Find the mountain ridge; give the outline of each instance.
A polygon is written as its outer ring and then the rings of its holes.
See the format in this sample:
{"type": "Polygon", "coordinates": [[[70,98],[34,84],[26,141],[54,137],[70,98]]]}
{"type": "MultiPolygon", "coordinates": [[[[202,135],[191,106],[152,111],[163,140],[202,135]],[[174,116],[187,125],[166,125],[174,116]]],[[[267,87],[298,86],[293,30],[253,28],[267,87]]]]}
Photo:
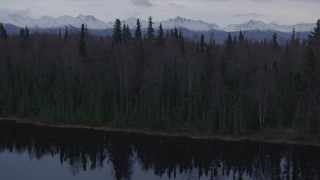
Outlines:
{"type": "MultiPolygon", "coordinates": [[[[271,23],[267,24],[262,21],[250,20],[246,22],[239,24],[231,24],[223,28],[214,23],[208,23],[200,20],[196,20],[188,19],[183,17],[177,16],[177,17],[166,20],[153,23],[155,29],[157,29],[161,23],[164,29],[182,28],[197,32],[214,31],[234,32],[239,31],[271,31],[288,32],[292,32],[293,28],[297,32],[308,32],[312,31],[316,24],[308,23],[302,23],[291,25],[280,25],[276,23],[271,23]]],[[[81,14],[76,17],[66,15],[62,16],[59,16],[55,18],[50,16],[43,16],[39,18],[33,18],[17,14],[11,14],[6,16],[0,17],[0,22],[6,24],[10,24],[14,25],[18,27],[23,27],[27,26],[30,28],[36,29],[61,28],[66,26],[79,27],[83,24],[87,24],[88,28],[91,29],[101,30],[106,29],[113,29],[113,22],[105,22],[97,18],[92,15],[83,15],[81,14]]],[[[135,27],[137,18],[131,17],[121,22],[127,24],[131,28],[135,27]]],[[[147,29],[148,21],[140,19],[142,29],[147,29]]]]}

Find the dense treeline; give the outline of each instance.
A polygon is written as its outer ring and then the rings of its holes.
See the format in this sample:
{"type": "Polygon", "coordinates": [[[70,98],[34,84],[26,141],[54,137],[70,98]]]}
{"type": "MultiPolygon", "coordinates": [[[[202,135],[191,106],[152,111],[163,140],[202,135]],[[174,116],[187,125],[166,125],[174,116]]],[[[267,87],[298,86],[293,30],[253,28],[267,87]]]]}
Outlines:
{"type": "Polygon", "coordinates": [[[213,38],[206,43],[203,36],[192,41],[185,39],[182,32],[176,29],[165,32],[160,25],[155,34],[150,16],[147,34],[142,34],[139,19],[133,35],[127,25],[121,25],[120,20],[116,20],[112,37],[91,36],[84,24],[81,28],[80,34],[68,34],[67,28],[63,38],[59,30],[59,35],[37,34],[0,37],[0,116],[13,116],[38,118],[49,121],[73,123],[112,123],[123,126],[133,126],[164,129],[178,129],[208,133],[226,133],[239,134],[270,127],[275,128],[292,127],[301,135],[308,133],[320,133],[320,99],[319,95],[320,51],[320,21],[317,22],[317,26],[310,35],[308,42],[302,44],[292,33],[292,40],[283,45],[277,43],[277,34],[275,33],[271,41],[257,42],[248,40],[241,31],[238,37],[229,36],[223,44],[216,44],[213,38]]]}

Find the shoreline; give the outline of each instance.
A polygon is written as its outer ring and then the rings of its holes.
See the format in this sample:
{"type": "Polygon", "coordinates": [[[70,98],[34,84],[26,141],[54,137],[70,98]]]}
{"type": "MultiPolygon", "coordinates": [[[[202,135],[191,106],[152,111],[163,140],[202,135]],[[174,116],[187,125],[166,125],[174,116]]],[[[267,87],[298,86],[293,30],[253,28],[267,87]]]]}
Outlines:
{"type": "Polygon", "coordinates": [[[92,130],[108,132],[131,134],[137,134],[149,136],[156,136],[176,138],[188,138],[194,140],[219,140],[233,142],[246,141],[277,144],[294,145],[299,145],[320,147],[320,139],[315,137],[303,139],[304,140],[295,140],[291,138],[287,137],[281,137],[277,138],[273,137],[267,137],[269,132],[261,132],[251,133],[244,135],[213,134],[212,135],[200,134],[194,134],[186,132],[167,132],[158,130],[154,130],[146,128],[138,128],[130,127],[122,128],[112,127],[105,125],[98,126],[96,125],[70,124],[56,123],[47,123],[42,121],[36,120],[31,120],[27,118],[19,118],[9,117],[5,118],[0,116],[0,122],[13,122],[19,124],[25,124],[32,125],[40,127],[44,127],[66,129],[77,129],[92,130]]]}

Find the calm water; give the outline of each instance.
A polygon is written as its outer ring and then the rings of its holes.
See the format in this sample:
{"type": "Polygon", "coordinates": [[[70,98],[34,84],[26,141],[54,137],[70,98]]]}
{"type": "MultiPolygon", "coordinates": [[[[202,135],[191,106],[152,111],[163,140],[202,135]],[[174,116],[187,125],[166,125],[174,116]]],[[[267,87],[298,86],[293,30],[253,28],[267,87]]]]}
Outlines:
{"type": "Polygon", "coordinates": [[[42,128],[30,125],[20,125],[8,122],[0,122],[0,180],[30,180],[93,179],[135,179],[139,180],[148,179],[179,179],[183,180],[190,179],[320,179],[320,149],[308,146],[277,145],[264,143],[211,141],[201,140],[193,140],[181,138],[168,138],[153,136],[146,136],[133,134],[109,133],[97,131],[68,129],[42,128]]]}

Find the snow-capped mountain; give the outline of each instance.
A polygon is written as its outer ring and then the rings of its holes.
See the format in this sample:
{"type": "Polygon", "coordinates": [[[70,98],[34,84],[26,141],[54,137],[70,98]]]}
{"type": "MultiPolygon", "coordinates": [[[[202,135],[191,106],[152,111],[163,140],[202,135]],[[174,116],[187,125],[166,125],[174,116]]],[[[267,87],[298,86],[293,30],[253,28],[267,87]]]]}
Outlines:
{"type": "MultiPolygon", "coordinates": [[[[127,19],[122,21],[121,23],[124,24],[124,23],[129,26],[130,29],[134,29],[136,27],[137,19],[138,18],[131,17],[127,19]]],[[[148,21],[139,19],[140,25],[141,23],[141,28],[143,29],[147,29],[148,25],[148,21]]],[[[155,27],[155,24],[152,25],[155,27]]],[[[113,22],[109,22],[112,23],[113,25],[113,22]]]]}
{"type": "Polygon", "coordinates": [[[241,31],[256,30],[261,31],[265,31],[269,30],[268,25],[261,21],[257,21],[251,20],[249,21],[241,24],[237,24],[229,25],[223,29],[228,32],[241,31]]]}
{"type": "Polygon", "coordinates": [[[292,25],[280,25],[276,23],[271,23],[267,24],[261,21],[250,20],[250,21],[240,24],[236,24],[228,25],[227,27],[223,28],[223,30],[228,32],[245,31],[271,31],[288,32],[292,32],[295,27],[295,32],[307,32],[312,31],[315,26],[315,24],[308,24],[308,23],[292,25]]]}
{"type": "Polygon", "coordinates": [[[292,32],[294,28],[296,32],[308,32],[312,31],[315,27],[315,24],[307,23],[303,23],[292,25],[279,25],[276,23],[269,23],[268,25],[269,29],[274,30],[276,30],[282,32],[292,32]]]}
{"type": "Polygon", "coordinates": [[[4,17],[0,17],[0,21],[1,23],[10,24],[20,27],[24,27],[26,26],[31,27],[35,27],[37,26],[35,22],[35,19],[25,16],[17,14],[11,14],[9,15],[4,17]]]}
{"type": "Polygon", "coordinates": [[[111,26],[98,19],[93,16],[88,16],[80,15],[77,17],[73,17],[65,15],[66,16],[60,16],[56,18],[55,18],[48,16],[44,16],[37,19],[31,18],[29,17],[16,14],[12,14],[14,15],[9,15],[4,17],[0,17],[0,22],[8,24],[11,24],[19,27],[23,27],[27,26],[30,28],[43,28],[41,29],[50,28],[58,28],[66,26],[80,27],[82,25],[80,24],[85,24],[92,29],[105,29],[112,28],[112,26],[111,26]]]}
{"type": "Polygon", "coordinates": [[[207,23],[203,21],[197,20],[199,21],[192,20],[177,16],[176,18],[167,20],[162,22],[162,25],[164,29],[172,29],[176,27],[179,28],[184,28],[193,31],[206,31],[217,30],[222,31],[222,30],[218,25],[214,24],[207,23]]]}
{"type": "MultiPolygon", "coordinates": [[[[187,29],[193,31],[206,31],[217,30],[222,31],[222,30],[219,26],[215,24],[211,24],[201,21],[197,21],[180,17],[178,15],[178,17],[164,21],[158,22],[153,22],[153,25],[154,29],[158,29],[161,22],[163,29],[173,29],[176,28],[174,27],[187,29]]],[[[124,23],[127,25],[129,25],[130,28],[135,28],[136,26],[136,24],[137,18],[132,17],[128,19],[121,22],[124,23]]],[[[144,20],[139,20],[141,25],[142,30],[143,29],[147,29],[148,25],[148,21],[144,20]]]]}
{"type": "MultiPolygon", "coordinates": [[[[240,24],[235,24],[229,25],[222,29],[218,25],[198,20],[193,20],[184,18],[178,16],[178,17],[171,19],[159,22],[154,22],[153,27],[157,30],[161,22],[164,29],[174,29],[175,27],[185,29],[196,32],[221,31],[232,32],[241,31],[268,31],[291,32],[295,28],[296,32],[308,32],[312,31],[316,24],[309,24],[283,25],[279,25],[275,23],[271,23],[267,24],[261,21],[250,20],[250,21],[240,24]]],[[[21,15],[17,14],[12,14],[4,17],[0,17],[0,22],[6,24],[11,24],[18,27],[23,27],[27,26],[34,29],[48,29],[61,28],[67,26],[71,26],[76,28],[80,28],[81,24],[86,24],[89,29],[100,30],[109,29],[113,29],[114,22],[104,22],[98,19],[91,15],[88,16],[80,15],[76,17],[67,16],[67,15],[54,18],[55,17],[46,16],[36,19],[21,15]]],[[[130,29],[134,29],[136,25],[137,18],[132,17],[122,21],[122,25],[124,23],[130,27],[130,29]]],[[[140,20],[141,25],[142,29],[146,29],[148,25],[148,21],[144,20],[140,20]]]]}

